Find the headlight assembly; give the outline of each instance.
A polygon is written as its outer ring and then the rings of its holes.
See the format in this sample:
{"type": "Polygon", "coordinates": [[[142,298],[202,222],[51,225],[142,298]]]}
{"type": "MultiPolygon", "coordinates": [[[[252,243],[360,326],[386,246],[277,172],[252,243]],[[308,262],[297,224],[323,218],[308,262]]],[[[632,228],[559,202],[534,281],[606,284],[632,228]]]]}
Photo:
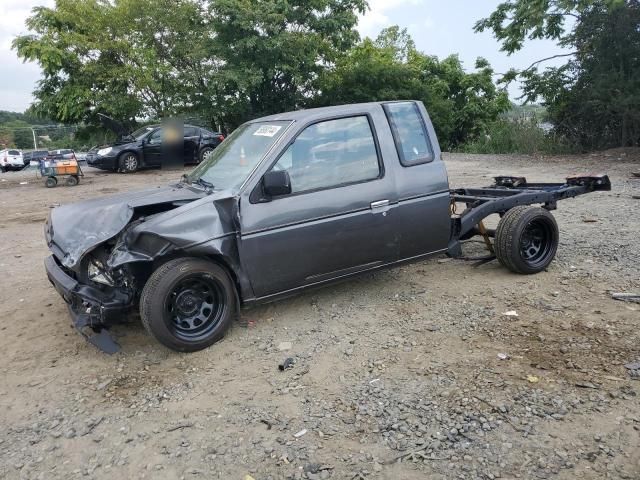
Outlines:
{"type": "Polygon", "coordinates": [[[94,282],[99,283],[110,286],[114,286],[114,282],[110,275],[104,270],[102,265],[94,260],[89,263],[88,268],[88,276],[90,280],[94,282]]]}
{"type": "Polygon", "coordinates": [[[112,147],[107,147],[97,151],[97,155],[102,156],[106,155],[112,151],[112,147]]]}

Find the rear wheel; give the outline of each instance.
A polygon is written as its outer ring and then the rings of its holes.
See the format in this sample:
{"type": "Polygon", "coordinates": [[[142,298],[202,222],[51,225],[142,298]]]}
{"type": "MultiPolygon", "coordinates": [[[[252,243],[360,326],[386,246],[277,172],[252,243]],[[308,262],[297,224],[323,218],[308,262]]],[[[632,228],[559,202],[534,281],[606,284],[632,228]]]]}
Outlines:
{"type": "Polygon", "coordinates": [[[74,175],[72,175],[67,177],[65,182],[67,186],[74,186],[78,185],[79,181],[79,180],[78,176],[74,175]]]}
{"type": "Polygon", "coordinates": [[[51,176],[46,178],[44,183],[47,188],[51,188],[56,187],[58,182],[56,177],[51,177],[51,176]]]}
{"type": "Polygon", "coordinates": [[[131,152],[125,152],[119,156],[119,167],[121,172],[128,173],[133,173],[137,171],[139,167],[138,157],[135,153],[131,152]]]}
{"type": "Polygon", "coordinates": [[[198,160],[198,163],[202,162],[208,159],[214,151],[214,149],[210,147],[204,147],[200,152],[198,160]]]}
{"type": "Polygon", "coordinates": [[[192,258],[183,258],[170,261],[161,266],[151,275],[142,292],[140,303],[140,310],[142,322],[147,331],[161,343],[171,349],[184,352],[192,352],[206,348],[221,339],[233,320],[235,313],[235,288],[226,270],[217,264],[205,260],[192,258]]]}
{"type": "Polygon", "coordinates": [[[556,221],[550,212],[540,207],[528,206],[518,206],[506,212],[500,221],[496,230],[494,246],[496,256],[502,265],[514,272],[524,274],[532,274],[537,273],[545,269],[555,257],[559,242],[559,233],[556,221]]]}

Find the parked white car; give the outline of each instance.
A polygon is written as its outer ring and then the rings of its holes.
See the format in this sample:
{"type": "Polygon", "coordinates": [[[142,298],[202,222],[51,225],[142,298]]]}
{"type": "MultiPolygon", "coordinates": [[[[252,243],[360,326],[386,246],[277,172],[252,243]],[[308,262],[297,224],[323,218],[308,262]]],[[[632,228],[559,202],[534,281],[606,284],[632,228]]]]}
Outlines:
{"type": "Polygon", "coordinates": [[[12,149],[5,149],[0,151],[0,171],[4,172],[10,170],[21,170],[24,166],[24,161],[22,152],[20,150],[12,149]]]}

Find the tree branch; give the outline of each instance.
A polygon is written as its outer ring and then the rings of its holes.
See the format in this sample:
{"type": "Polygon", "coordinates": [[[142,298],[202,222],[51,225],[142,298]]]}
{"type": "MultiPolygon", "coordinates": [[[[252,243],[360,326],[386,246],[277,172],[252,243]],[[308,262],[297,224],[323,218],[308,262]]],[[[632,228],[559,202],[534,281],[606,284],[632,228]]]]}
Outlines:
{"type": "Polygon", "coordinates": [[[544,58],[532,63],[530,66],[523,70],[518,73],[522,73],[527,71],[530,70],[536,66],[541,63],[552,59],[570,56],[572,56],[578,53],[579,52],[570,52],[572,53],[563,54],[559,54],[544,58]]]}

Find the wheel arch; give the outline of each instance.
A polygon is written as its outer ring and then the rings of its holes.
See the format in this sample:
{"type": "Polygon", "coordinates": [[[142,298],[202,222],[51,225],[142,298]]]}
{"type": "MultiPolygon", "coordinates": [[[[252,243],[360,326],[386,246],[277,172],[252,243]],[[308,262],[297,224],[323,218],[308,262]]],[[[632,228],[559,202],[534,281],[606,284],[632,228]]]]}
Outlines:
{"type": "Polygon", "coordinates": [[[151,273],[159,268],[164,264],[170,261],[180,258],[196,258],[206,260],[216,264],[224,269],[230,277],[235,290],[236,305],[238,312],[243,303],[247,293],[240,279],[241,275],[238,266],[234,268],[232,260],[220,252],[205,253],[197,254],[190,254],[186,252],[175,252],[155,259],[152,266],[151,273]]]}

